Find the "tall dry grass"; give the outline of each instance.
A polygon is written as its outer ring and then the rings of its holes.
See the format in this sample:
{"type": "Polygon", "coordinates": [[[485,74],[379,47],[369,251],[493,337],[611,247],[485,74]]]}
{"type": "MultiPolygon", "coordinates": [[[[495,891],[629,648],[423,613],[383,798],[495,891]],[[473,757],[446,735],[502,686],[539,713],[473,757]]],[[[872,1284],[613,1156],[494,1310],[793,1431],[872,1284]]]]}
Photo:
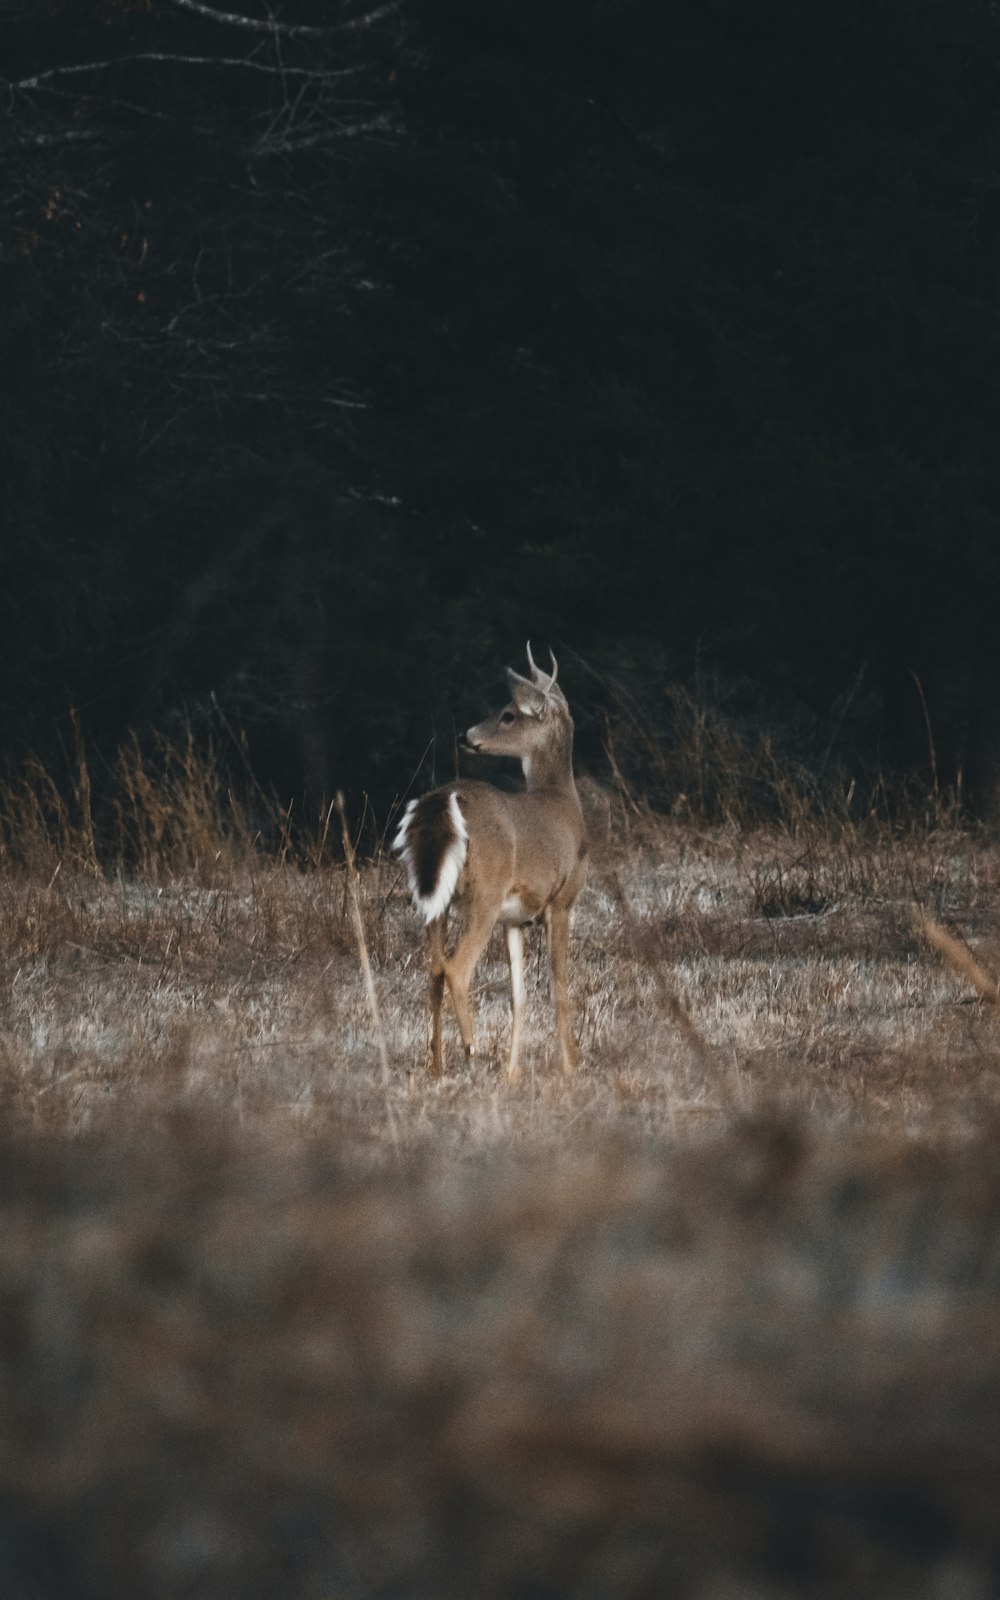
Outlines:
{"type": "Polygon", "coordinates": [[[728,710],[721,685],[702,686],[700,693],[675,684],[660,685],[639,703],[620,684],[604,680],[601,693],[612,708],[605,721],[604,749],[611,777],[623,805],[625,820],[646,808],[703,826],[776,827],[793,833],[818,823],[825,832],[838,825],[891,825],[899,832],[953,831],[967,822],[961,774],[953,786],[941,781],[928,710],[918,680],[917,687],[927,727],[928,752],[927,773],[868,771],[860,775],[841,768],[832,758],[833,740],[806,760],[792,754],[777,733],[770,731],[756,710],[728,710]]]}
{"type": "Polygon", "coordinates": [[[709,1129],[769,1103],[834,1118],[882,1118],[918,1127],[992,1103],[996,1081],[995,1019],[928,929],[949,928],[986,976],[995,965],[999,852],[985,832],[917,819],[902,823],[821,810],[813,793],[791,801],[793,775],[785,773],[781,816],[762,823],[753,812],[715,824],[656,813],[617,775],[609,786],[583,783],[595,865],[576,920],[573,987],[584,1065],[568,1085],[552,1072],[550,1007],[541,949],[532,964],[527,1086],[515,1092],[498,1071],[509,1023],[505,968],[496,943],[481,966],[482,1062],[470,1070],[451,1043],[450,1073],[437,1087],[424,1076],[426,1009],[423,946],[397,865],[381,850],[359,861],[349,821],[327,806],[308,828],[254,787],[241,797],[194,744],[125,747],[97,793],[80,740],[68,793],[34,762],[0,788],[0,1051],[3,1091],[10,1114],[72,1132],[115,1116],[123,1105],[207,1099],[237,1105],[241,1122],[282,1121],[295,1136],[324,1135],[330,1118],[369,1154],[431,1140],[560,1139],[567,1127],[625,1123],[656,1135],[709,1129]]]}

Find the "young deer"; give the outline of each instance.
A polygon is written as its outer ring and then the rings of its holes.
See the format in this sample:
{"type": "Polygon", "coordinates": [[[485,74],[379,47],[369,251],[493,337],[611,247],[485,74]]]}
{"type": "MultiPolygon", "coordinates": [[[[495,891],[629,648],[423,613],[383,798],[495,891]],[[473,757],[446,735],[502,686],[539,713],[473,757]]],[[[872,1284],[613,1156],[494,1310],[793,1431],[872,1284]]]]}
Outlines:
{"type": "Polygon", "coordinates": [[[517,1080],[525,996],[522,928],[544,917],[548,938],[557,1028],[564,1074],[573,1073],[576,1055],[569,1010],[568,959],[570,911],[586,878],[588,849],[584,821],[572,771],[573,725],[566,699],[556,683],[557,664],[553,654],[551,674],[539,670],[528,645],[531,680],[507,669],[512,701],[496,716],[467,730],[465,745],[482,754],[519,756],[526,781],[525,791],[509,794],[483,782],[459,780],[409,803],[393,845],[405,864],[413,903],[428,927],[431,975],[430,1071],[436,1075],[442,1071],[441,1011],[446,981],[450,990],[467,1057],[474,1055],[474,1031],[469,992],[471,977],[498,920],[504,924],[512,993],[512,1030],[507,1076],[517,1080]],[[451,957],[445,953],[445,918],[453,900],[465,911],[462,935],[451,957]]]}

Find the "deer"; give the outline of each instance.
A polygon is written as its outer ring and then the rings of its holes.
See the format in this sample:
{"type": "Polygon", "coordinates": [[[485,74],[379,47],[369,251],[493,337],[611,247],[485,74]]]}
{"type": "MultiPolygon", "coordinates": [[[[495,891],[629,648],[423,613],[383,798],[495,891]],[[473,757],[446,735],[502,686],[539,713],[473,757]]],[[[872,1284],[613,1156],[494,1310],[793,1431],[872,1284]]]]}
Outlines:
{"type": "Polygon", "coordinates": [[[476,1055],[470,983],[497,923],[503,924],[510,975],[512,1019],[506,1074],[509,1083],[519,1080],[525,1001],[523,928],[543,920],[547,935],[556,1025],[563,1074],[573,1074],[578,1054],[571,1024],[568,978],[571,911],[588,874],[588,839],[572,765],[573,724],[566,698],[557,683],[558,664],[550,649],[551,672],[543,672],[535,665],[528,642],[529,679],[508,667],[506,674],[512,699],[499,713],[466,730],[463,746],[478,755],[519,757],[526,787],[512,794],[484,781],[457,779],[408,803],[392,847],[405,865],[412,904],[427,926],[430,966],[430,1073],[438,1077],[443,1070],[441,1016],[446,984],[450,992],[467,1061],[476,1055]],[[453,904],[463,910],[463,929],[452,955],[446,954],[446,918],[453,904]]]}

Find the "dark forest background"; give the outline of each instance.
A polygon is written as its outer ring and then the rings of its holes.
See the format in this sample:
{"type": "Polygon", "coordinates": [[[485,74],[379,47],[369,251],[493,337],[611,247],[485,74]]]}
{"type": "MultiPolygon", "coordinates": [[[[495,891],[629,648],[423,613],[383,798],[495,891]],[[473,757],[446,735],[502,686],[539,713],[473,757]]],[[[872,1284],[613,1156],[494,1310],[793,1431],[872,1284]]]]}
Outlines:
{"type": "Polygon", "coordinates": [[[816,770],[920,771],[990,807],[999,769],[997,614],[1000,568],[1000,10],[977,0],[398,0],[217,0],[0,0],[3,182],[0,215],[0,743],[12,763],[32,749],[51,764],[72,744],[71,712],[105,761],[128,732],[195,732],[285,794],[367,790],[382,807],[408,783],[451,771],[454,733],[502,696],[501,666],[552,643],[576,713],[583,761],[598,767],[606,719],[625,709],[668,748],[677,714],[676,685],[749,740],[769,738],[816,770]]]}

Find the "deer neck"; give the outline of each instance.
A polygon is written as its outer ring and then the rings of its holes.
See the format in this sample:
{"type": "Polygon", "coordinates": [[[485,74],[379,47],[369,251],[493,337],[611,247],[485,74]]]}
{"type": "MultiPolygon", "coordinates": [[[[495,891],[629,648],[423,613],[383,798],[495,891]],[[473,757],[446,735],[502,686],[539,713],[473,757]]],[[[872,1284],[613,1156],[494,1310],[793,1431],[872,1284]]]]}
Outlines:
{"type": "Polygon", "coordinates": [[[572,769],[572,728],[565,730],[544,749],[535,751],[521,758],[527,792],[552,792],[569,795],[575,798],[577,793],[572,769]]]}

